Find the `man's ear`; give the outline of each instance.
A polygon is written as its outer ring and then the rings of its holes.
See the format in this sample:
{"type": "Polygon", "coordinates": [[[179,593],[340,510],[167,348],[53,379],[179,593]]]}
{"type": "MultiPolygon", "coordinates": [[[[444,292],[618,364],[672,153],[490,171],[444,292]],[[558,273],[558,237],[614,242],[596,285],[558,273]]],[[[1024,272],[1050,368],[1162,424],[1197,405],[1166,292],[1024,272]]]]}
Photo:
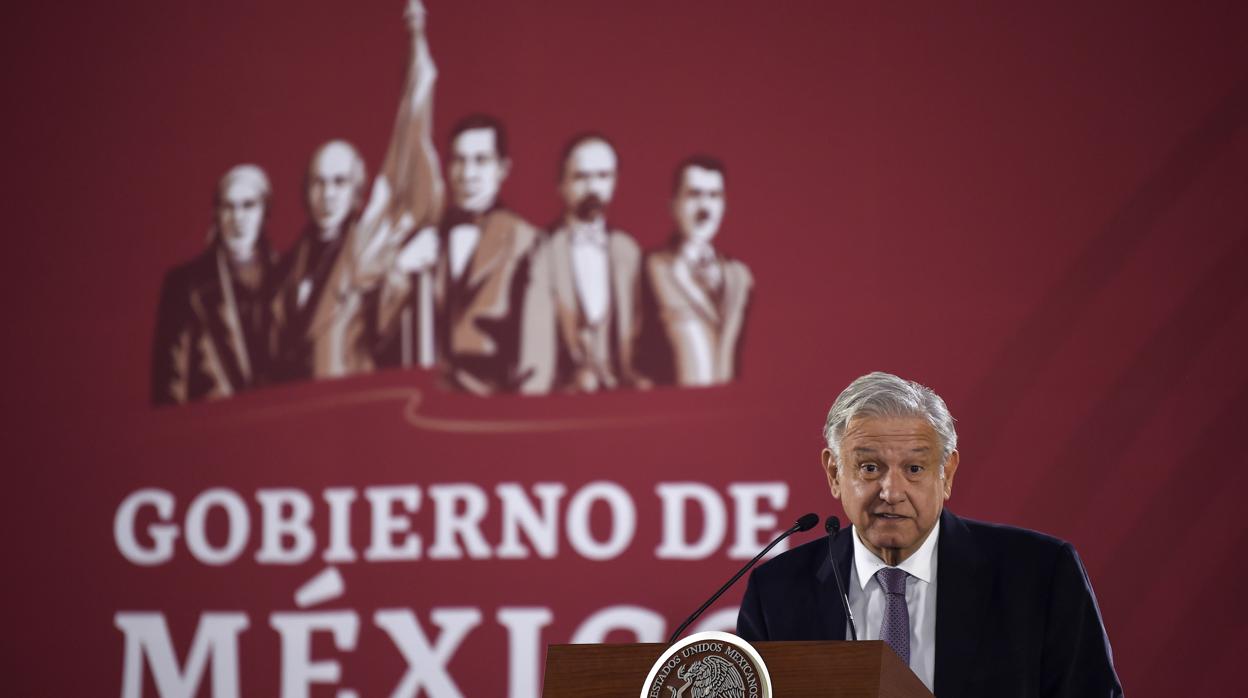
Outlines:
{"type": "Polygon", "coordinates": [[[834,454],[830,449],[826,448],[822,450],[821,457],[822,463],[832,495],[839,500],[841,494],[836,459],[834,454]]]}
{"type": "Polygon", "coordinates": [[[953,482],[960,460],[959,452],[955,449],[950,455],[945,464],[944,472],[943,485],[944,499],[949,499],[951,496],[953,482]]]}
{"type": "Polygon", "coordinates": [[[510,157],[505,157],[500,160],[500,183],[508,177],[512,163],[510,157]]]}

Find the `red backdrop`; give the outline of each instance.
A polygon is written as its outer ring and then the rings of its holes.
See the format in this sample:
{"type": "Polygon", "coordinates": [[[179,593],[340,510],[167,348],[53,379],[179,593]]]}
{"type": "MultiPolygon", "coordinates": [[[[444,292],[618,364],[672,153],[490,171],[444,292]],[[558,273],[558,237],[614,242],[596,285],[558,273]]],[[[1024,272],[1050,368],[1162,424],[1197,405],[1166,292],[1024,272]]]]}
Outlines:
{"type": "MultiPolygon", "coordinates": [[[[311,612],[343,610],[359,620],[354,650],[314,633],[310,657],[340,663],[338,682],[313,684],[312,695],[331,695],[339,684],[370,696],[394,691],[408,663],[375,619],[379,609],[409,609],[432,644],[439,637],[438,609],[477,609],[482,617],[447,659],[450,676],[467,695],[504,695],[516,654],[499,609],[549,609],[536,646],[568,641],[589,616],[622,604],[657,612],[667,632],[740,564],[729,552],[742,512],[728,492],[733,483],[783,483],[787,494],[766,534],[805,512],[840,513],[817,466],[822,417],[837,392],[857,374],[885,369],[935,387],[958,419],[963,464],[950,506],[961,515],[1038,528],[1076,543],[1097,591],[1124,687],[1135,695],[1220,691],[1236,683],[1248,612],[1234,585],[1248,532],[1237,513],[1247,481],[1239,440],[1248,412],[1248,235],[1248,17],[1237,3],[1140,7],[927,5],[873,9],[850,3],[430,3],[428,38],[440,71],[434,110],[439,148],[456,117],[485,109],[509,124],[514,167],[503,198],[539,225],[559,213],[554,181],[559,147],[573,132],[597,128],[616,140],[622,163],[613,220],[648,248],[666,239],[671,167],[691,151],[716,153],[730,169],[722,247],[751,266],[756,282],[740,380],[727,388],[571,397],[475,399],[438,392],[427,375],[405,371],[261,390],[224,402],[155,411],[147,405],[148,351],[163,272],[201,250],[216,178],[236,162],[259,162],[275,182],[270,232],[284,249],[303,223],[300,177],[313,147],[332,136],[356,142],[375,171],[389,135],[407,47],[400,3],[236,2],[31,4],[15,12],[5,44],[7,251],[3,258],[8,317],[4,403],[8,565],[5,654],[16,669],[14,695],[118,694],[127,650],[118,613],[163,613],[181,668],[204,612],[242,613],[238,681],[245,696],[278,693],[284,644],[271,615],[297,611],[292,594],[321,570],[329,527],[325,488],[355,488],[351,538],[357,561],[338,564],[346,592],[311,612]],[[561,513],[554,558],[497,559],[503,527],[499,483],[563,483],[562,512],[588,482],[616,482],[636,508],[636,529],[619,555],[592,561],[577,552],[561,513]],[[427,552],[439,532],[430,486],[470,482],[486,495],[488,559],[364,561],[372,536],[366,488],[416,484],[420,508],[408,518],[427,552]],[[664,482],[705,482],[725,502],[729,532],[713,553],[693,561],[657,559],[664,515],[655,487],[664,482]],[[184,524],[192,501],[217,486],[240,495],[252,526],[241,555],[225,566],[208,566],[188,553],[184,524]],[[113,532],[121,502],[143,487],[170,492],[179,533],[169,562],[141,567],[123,557],[113,532]],[[258,563],[263,525],[257,490],[293,487],[312,500],[316,552],[297,566],[258,563]]],[[[592,507],[588,533],[606,541],[614,526],[604,505],[592,507]]],[[[225,517],[217,510],[207,520],[212,544],[225,544],[225,517]]],[[[141,543],[157,515],[149,506],[136,524],[141,543]]],[[[716,607],[732,609],[741,588],[716,607]]]]}

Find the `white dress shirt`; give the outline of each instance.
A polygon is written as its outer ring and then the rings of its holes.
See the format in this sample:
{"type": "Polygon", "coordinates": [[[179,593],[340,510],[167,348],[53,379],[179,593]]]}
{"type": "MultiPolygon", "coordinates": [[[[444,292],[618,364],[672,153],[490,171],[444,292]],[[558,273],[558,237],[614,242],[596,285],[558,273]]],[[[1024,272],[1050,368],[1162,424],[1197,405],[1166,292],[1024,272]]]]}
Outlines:
{"type": "MultiPolygon", "coordinates": [[[[896,566],[909,574],[906,583],[906,600],[910,623],[910,668],[930,691],[934,691],[934,672],[936,633],[936,600],[937,542],[939,534],[939,520],[918,551],[896,566]]],[[[852,537],[854,553],[847,593],[860,640],[879,640],[885,610],[886,596],[874,574],[879,570],[888,566],[859,540],[856,528],[852,537]]],[[[850,638],[847,622],[845,638],[850,638]]]]}
{"type": "Polygon", "coordinates": [[[449,231],[449,257],[451,277],[457,281],[463,274],[477,247],[481,234],[481,229],[476,225],[464,223],[456,225],[449,231]]]}
{"type": "Polygon", "coordinates": [[[610,275],[607,245],[607,234],[603,222],[575,225],[571,232],[571,253],[574,283],[581,309],[590,325],[597,325],[604,320],[609,310],[610,297],[609,288],[610,275]]]}

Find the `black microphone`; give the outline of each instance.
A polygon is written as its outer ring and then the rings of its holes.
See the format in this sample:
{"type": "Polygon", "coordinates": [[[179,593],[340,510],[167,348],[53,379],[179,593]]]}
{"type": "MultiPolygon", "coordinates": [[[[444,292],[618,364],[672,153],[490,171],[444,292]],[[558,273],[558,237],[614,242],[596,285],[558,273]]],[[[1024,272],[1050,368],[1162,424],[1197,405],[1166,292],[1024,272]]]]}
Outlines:
{"type": "Polygon", "coordinates": [[[856,625],[847,598],[845,587],[839,573],[838,567],[833,552],[833,544],[840,530],[840,523],[837,516],[833,515],[828,517],[825,523],[825,529],[829,535],[828,539],[828,554],[838,592],[849,624],[852,640],[857,641],[856,625]]]}
{"type": "Polygon", "coordinates": [[[814,513],[808,513],[800,518],[787,530],[774,539],[759,553],[744,566],[708,600],[704,603],[677,628],[667,641],[669,645],[675,642],[682,632],[722,595],[769,551],[780,542],[795,533],[809,530],[818,524],[818,516],[814,513]]]}

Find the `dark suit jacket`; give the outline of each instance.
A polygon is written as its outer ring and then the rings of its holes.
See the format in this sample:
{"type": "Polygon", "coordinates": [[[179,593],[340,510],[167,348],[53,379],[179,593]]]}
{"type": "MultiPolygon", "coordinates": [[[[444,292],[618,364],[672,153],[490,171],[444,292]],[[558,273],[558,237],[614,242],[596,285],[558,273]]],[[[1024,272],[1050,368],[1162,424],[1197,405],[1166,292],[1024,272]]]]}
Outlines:
{"type": "Polygon", "coordinates": [[[520,391],[539,369],[522,363],[520,347],[522,342],[522,295],[528,283],[532,253],[540,241],[540,232],[508,209],[497,207],[475,219],[464,214],[465,219],[479,225],[482,234],[460,279],[453,279],[450,270],[448,233],[455,220],[443,222],[443,244],[446,254],[440,255],[434,275],[438,310],[438,340],[442,361],[453,386],[481,395],[520,391]]]}
{"type": "MultiPolygon", "coordinates": [[[[947,698],[966,696],[1052,696],[1089,697],[1122,695],[1097,603],[1082,564],[1071,544],[1033,531],[963,519],[944,510],[938,543],[935,684],[935,695],[947,698]]],[[[750,578],[738,618],[737,633],[746,640],[846,640],[846,621],[830,566],[826,537],[784,553],[758,568],[750,578]]],[[[848,584],[852,555],[852,528],[839,535],[832,550],[842,577],[848,584]]]]}
{"type": "MultiPolygon", "coordinates": [[[[194,259],[168,272],[162,285],[151,359],[151,400],[154,405],[175,404],[229,397],[241,391],[263,383],[267,370],[264,330],[270,321],[267,292],[263,286],[251,291],[234,280],[223,250],[214,242],[210,247],[194,259]]],[[[266,277],[271,273],[267,250],[261,250],[262,275],[266,277]]]]}

